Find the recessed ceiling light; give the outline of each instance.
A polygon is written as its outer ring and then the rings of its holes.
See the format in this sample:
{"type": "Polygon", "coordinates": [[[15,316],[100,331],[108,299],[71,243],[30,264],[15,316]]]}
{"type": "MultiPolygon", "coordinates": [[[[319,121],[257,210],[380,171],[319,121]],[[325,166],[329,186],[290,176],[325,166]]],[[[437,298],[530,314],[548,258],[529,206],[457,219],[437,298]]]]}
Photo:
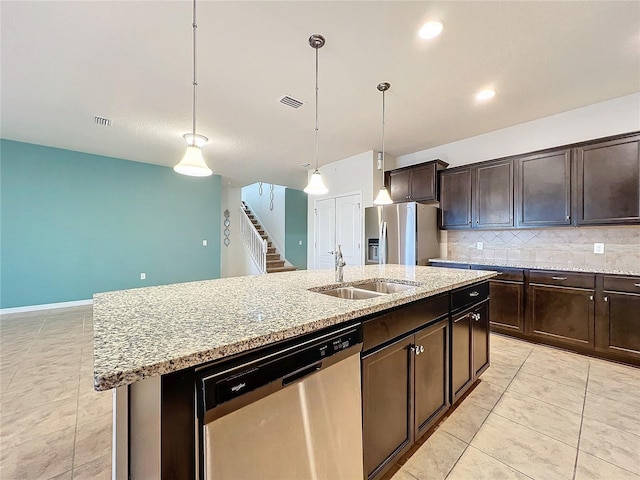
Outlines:
{"type": "Polygon", "coordinates": [[[423,39],[432,39],[440,35],[443,30],[444,26],[444,22],[440,20],[435,21],[430,21],[424,24],[419,31],[419,36],[423,39]]]}
{"type": "Polygon", "coordinates": [[[494,89],[488,88],[489,89],[484,89],[480,91],[476,94],[476,100],[480,101],[484,101],[488,100],[492,98],[496,95],[496,91],[494,89]]]}

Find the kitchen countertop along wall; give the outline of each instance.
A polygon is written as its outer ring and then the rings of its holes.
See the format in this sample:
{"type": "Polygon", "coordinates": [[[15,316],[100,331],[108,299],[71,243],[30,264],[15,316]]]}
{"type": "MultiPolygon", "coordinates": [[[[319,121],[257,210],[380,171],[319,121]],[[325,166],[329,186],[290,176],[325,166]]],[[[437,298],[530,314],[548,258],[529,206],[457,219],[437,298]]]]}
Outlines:
{"type": "Polygon", "coordinates": [[[202,281],[103,293],[94,295],[94,384],[96,390],[105,390],[133,383],[143,379],[195,366],[330,326],[369,315],[493,277],[495,272],[398,265],[347,266],[344,271],[345,284],[374,279],[394,280],[416,285],[416,289],[364,300],[340,299],[309,290],[320,287],[332,288],[336,286],[333,270],[310,270],[202,281]]]}
{"type": "Polygon", "coordinates": [[[640,225],[608,227],[576,227],[548,229],[482,230],[447,231],[447,259],[460,263],[472,263],[486,265],[514,266],[526,268],[568,270],[601,273],[640,274],[640,225]],[[605,254],[593,253],[594,243],[605,243],[605,254]],[[483,242],[483,250],[477,250],[477,242],[483,242]]]}

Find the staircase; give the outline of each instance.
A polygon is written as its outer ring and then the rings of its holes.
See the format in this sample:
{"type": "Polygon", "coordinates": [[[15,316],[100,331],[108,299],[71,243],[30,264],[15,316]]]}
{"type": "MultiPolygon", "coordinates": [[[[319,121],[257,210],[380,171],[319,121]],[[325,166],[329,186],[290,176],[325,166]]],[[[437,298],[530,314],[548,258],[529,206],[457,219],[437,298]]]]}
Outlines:
{"type": "Polygon", "coordinates": [[[266,265],[267,273],[272,273],[290,271],[294,271],[298,268],[294,266],[286,266],[284,258],[283,260],[280,254],[276,252],[276,249],[273,245],[268,236],[248,206],[242,201],[242,205],[249,219],[260,236],[267,241],[266,265]]]}

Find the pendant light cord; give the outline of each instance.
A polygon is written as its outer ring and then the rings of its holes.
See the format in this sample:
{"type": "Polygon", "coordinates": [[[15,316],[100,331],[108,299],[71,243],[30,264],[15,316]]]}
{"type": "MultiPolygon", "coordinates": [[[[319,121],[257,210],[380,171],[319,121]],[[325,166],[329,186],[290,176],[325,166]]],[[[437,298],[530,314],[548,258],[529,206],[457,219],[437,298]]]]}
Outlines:
{"type": "Polygon", "coordinates": [[[317,172],[318,168],[318,144],[319,146],[318,137],[318,77],[318,70],[319,72],[318,64],[318,51],[319,47],[316,47],[315,50],[315,149],[316,169],[317,172]]]}
{"type": "Polygon", "coordinates": [[[192,24],[193,30],[193,115],[192,120],[193,132],[193,143],[195,146],[196,124],[196,99],[197,83],[196,70],[197,66],[196,61],[196,33],[197,29],[196,16],[196,0],[193,0],[193,20],[192,24]]]}
{"type": "Polygon", "coordinates": [[[385,94],[386,90],[383,90],[382,93],[383,98],[382,105],[382,167],[383,185],[384,187],[384,175],[385,153],[385,94]]]}

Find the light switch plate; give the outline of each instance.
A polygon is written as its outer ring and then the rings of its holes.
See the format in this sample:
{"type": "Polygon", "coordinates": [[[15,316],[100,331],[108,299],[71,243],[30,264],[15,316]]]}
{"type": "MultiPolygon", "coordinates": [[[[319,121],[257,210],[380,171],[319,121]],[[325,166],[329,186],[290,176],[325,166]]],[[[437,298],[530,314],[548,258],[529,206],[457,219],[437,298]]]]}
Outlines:
{"type": "Polygon", "coordinates": [[[141,273],[140,275],[140,279],[143,280],[147,279],[146,278],[146,273],[141,273]]]}
{"type": "Polygon", "coordinates": [[[477,242],[476,246],[477,250],[483,250],[483,242],[477,242]]]}
{"type": "Polygon", "coordinates": [[[205,238],[202,242],[203,247],[204,246],[207,246],[208,243],[206,239],[205,238]]]}
{"type": "Polygon", "coordinates": [[[302,246],[303,244],[302,240],[299,240],[299,245],[302,246]]]}
{"type": "Polygon", "coordinates": [[[604,254],[605,246],[605,244],[603,243],[594,243],[594,253],[597,254],[604,254]]]}

